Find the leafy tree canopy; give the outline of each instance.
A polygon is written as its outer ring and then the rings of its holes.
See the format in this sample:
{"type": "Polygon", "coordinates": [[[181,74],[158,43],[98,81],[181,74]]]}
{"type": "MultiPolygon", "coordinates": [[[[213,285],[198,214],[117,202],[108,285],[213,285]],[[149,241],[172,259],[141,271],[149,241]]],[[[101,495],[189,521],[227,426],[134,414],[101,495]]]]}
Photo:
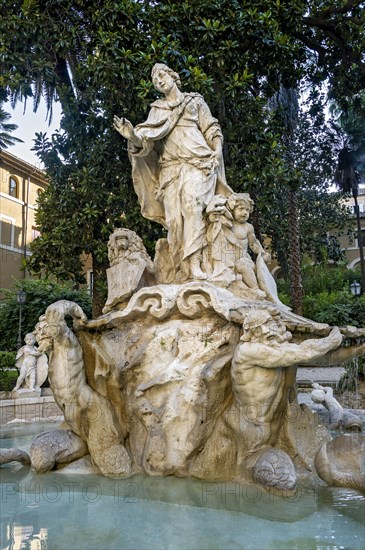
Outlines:
{"type": "MultiPolygon", "coordinates": [[[[256,200],[264,229],[275,238],[271,222],[276,211],[276,219],[284,223],[286,213],[280,214],[282,185],[295,180],[300,188],[305,180],[307,192],[313,197],[315,183],[306,181],[312,172],[306,164],[310,155],[298,146],[296,162],[288,169],[285,146],[280,139],[284,131],[282,125],[270,115],[266,102],[282,86],[298,89],[300,83],[305,83],[313,119],[319,128],[323,122],[323,103],[322,84],[326,83],[330,94],[345,109],[348,99],[364,87],[365,67],[363,56],[365,39],[363,2],[347,0],[304,1],[256,0],[241,2],[234,0],[107,0],[101,3],[81,0],[0,0],[0,53],[1,59],[0,90],[15,103],[18,99],[31,100],[35,110],[43,94],[51,117],[53,101],[61,101],[63,116],[60,131],[50,137],[37,134],[35,149],[44,162],[50,178],[50,186],[40,201],[38,220],[43,235],[34,242],[31,268],[37,271],[45,268],[61,277],[80,280],[81,267],[79,257],[81,252],[92,253],[95,277],[103,276],[106,264],[106,241],[113,227],[123,225],[135,229],[150,248],[161,231],[160,227],[142,220],[131,183],[126,144],[112,128],[112,115],[128,116],[134,124],[144,119],[149,103],[157,97],[148,74],[156,61],[165,62],[180,73],[184,88],[203,93],[214,114],[219,118],[225,138],[225,154],[229,183],[237,190],[248,189],[256,200]]],[[[321,152],[316,144],[316,182],[323,165],[329,165],[326,149],[321,152]]]]}

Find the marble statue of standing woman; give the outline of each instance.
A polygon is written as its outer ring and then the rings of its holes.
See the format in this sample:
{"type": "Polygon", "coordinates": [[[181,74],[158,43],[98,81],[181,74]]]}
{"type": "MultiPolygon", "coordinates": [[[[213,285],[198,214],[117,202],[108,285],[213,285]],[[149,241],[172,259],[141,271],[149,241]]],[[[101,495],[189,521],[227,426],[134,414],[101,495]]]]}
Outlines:
{"type": "Polygon", "coordinates": [[[181,269],[184,279],[206,279],[207,275],[202,269],[201,261],[206,229],[203,212],[215,194],[219,193],[228,196],[232,193],[225,180],[222,152],[223,136],[217,119],[213,118],[209,109],[202,96],[196,93],[185,93],[180,91],[180,76],[164,64],[156,63],[152,69],[152,79],[155,89],[163,93],[164,97],[153,102],[146,122],[133,126],[127,119],[114,116],[114,127],[128,142],[129,153],[132,165],[132,176],[135,190],[138,196],[143,216],[160,223],[167,229],[170,255],[176,270],[181,269]]]}

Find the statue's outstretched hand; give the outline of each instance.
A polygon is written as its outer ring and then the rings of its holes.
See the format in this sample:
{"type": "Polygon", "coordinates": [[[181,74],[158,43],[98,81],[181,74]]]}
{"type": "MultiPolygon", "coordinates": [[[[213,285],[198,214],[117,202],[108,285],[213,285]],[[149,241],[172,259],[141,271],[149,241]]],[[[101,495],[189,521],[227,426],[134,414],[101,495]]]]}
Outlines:
{"type": "Polygon", "coordinates": [[[125,138],[129,140],[137,147],[142,147],[142,138],[138,132],[134,128],[130,121],[124,118],[120,118],[114,115],[113,121],[113,125],[116,130],[125,138]]]}
{"type": "Polygon", "coordinates": [[[88,321],[88,319],[86,315],[82,312],[83,313],[79,316],[74,318],[73,321],[73,328],[76,330],[82,330],[87,325],[88,321]]]}
{"type": "Polygon", "coordinates": [[[116,116],[114,116],[113,121],[113,125],[116,130],[124,137],[127,139],[131,139],[134,135],[134,130],[133,126],[130,121],[124,118],[120,118],[116,116]]]}

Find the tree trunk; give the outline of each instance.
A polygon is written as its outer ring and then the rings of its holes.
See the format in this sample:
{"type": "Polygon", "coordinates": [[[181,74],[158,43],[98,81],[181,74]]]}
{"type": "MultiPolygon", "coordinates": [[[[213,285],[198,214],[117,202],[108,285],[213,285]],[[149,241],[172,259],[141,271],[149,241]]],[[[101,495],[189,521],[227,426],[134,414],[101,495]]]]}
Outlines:
{"type": "Polygon", "coordinates": [[[355,212],[357,225],[358,243],[360,255],[361,278],[362,288],[362,293],[365,293],[365,271],[364,250],[363,243],[361,226],[361,222],[359,208],[357,198],[357,193],[353,192],[353,196],[355,205],[355,212]]]}
{"type": "Polygon", "coordinates": [[[300,242],[299,225],[297,198],[296,191],[290,188],[289,191],[289,217],[290,249],[289,254],[290,276],[290,287],[291,303],[295,314],[302,315],[302,308],[303,292],[301,266],[300,242]]]}
{"type": "Polygon", "coordinates": [[[107,296],[107,285],[106,270],[108,265],[104,263],[99,263],[94,256],[92,256],[93,274],[93,280],[92,297],[93,301],[92,306],[92,310],[93,318],[97,318],[102,314],[102,310],[105,304],[107,296]]]}
{"type": "Polygon", "coordinates": [[[288,264],[287,257],[282,248],[278,248],[276,251],[277,255],[277,260],[282,272],[282,276],[284,280],[290,279],[290,269],[288,264]]]}

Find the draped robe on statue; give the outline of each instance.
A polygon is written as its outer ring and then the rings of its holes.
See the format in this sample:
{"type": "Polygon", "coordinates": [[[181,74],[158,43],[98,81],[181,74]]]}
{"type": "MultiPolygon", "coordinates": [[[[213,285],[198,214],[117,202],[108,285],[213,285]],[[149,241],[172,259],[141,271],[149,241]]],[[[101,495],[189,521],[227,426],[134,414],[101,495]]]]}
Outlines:
{"type": "Polygon", "coordinates": [[[132,164],[132,174],[134,187],[140,202],[143,216],[160,223],[168,230],[168,240],[171,257],[176,267],[204,246],[206,229],[203,211],[214,195],[218,193],[228,196],[233,192],[226,183],[222,158],[217,168],[211,157],[213,150],[213,140],[217,137],[223,138],[217,119],[213,118],[208,107],[201,96],[195,93],[185,93],[179,101],[171,102],[163,99],[153,102],[147,121],[136,126],[136,130],[143,140],[142,147],[138,148],[129,141],[129,151],[132,164]]]}

